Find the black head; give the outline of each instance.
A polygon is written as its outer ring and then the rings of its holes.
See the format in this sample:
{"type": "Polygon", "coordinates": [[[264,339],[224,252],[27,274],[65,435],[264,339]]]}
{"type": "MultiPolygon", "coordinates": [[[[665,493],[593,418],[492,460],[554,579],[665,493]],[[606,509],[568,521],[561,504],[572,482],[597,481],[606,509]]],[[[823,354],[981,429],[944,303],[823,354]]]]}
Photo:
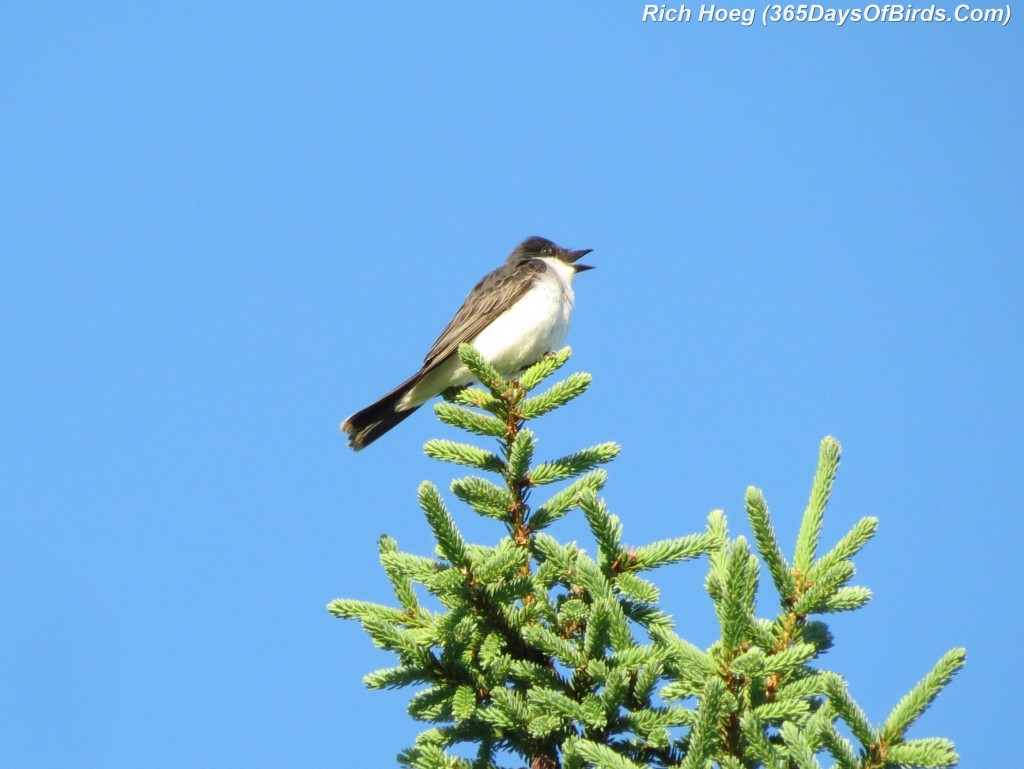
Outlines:
{"type": "Polygon", "coordinates": [[[555,258],[567,264],[572,264],[577,272],[594,268],[589,265],[577,264],[578,259],[592,251],[592,249],[569,250],[561,247],[549,240],[538,236],[531,236],[518,245],[509,257],[509,261],[517,261],[521,259],[540,258],[555,258]]]}

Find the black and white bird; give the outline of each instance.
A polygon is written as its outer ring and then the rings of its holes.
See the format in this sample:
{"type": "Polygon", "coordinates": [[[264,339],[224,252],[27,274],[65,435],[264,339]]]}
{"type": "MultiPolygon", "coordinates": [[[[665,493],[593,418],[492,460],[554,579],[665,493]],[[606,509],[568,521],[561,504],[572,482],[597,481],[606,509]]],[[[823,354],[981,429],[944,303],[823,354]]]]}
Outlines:
{"type": "Polygon", "coordinates": [[[469,342],[505,377],[520,372],[549,352],[559,348],[567,337],[574,301],[572,282],[576,273],[593,268],[577,262],[592,249],[571,250],[565,249],[544,238],[534,236],[525,240],[514,249],[503,265],[481,279],[471,291],[454,317],[441,333],[426,355],[419,371],[377,401],[347,418],[341,425],[354,451],[364,448],[414,412],[421,405],[451,387],[471,383],[474,377],[459,358],[457,351],[460,343],[469,342]]]}

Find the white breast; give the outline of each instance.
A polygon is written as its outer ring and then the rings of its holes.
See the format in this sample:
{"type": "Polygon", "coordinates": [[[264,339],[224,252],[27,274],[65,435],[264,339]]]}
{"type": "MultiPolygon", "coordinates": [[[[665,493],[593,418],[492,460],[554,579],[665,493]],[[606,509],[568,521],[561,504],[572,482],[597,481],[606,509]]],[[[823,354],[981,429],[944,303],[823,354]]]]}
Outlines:
{"type": "Polygon", "coordinates": [[[571,283],[575,270],[557,259],[544,259],[549,268],[536,278],[534,285],[524,296],[476,337],[471,343],[505,376],[514,374],[537,360],[545,353],[562,347],[568,332],[574,299],[571,283]]]}
{"type": "MultiPolygon", "coordinates": [[[[470,342],[505,377],[515,374],[535,362],[547,352],[559,349],[563,345],[568,332],[574,298],[571,285],[575,270],[559,260],[545,258],[549,269],[535,277],[534,284],[514,305],[498,317],[470,342]]],[[[453,355],[423,379],[405,395],[399,405],[400,409],[419,405],[451,386],[469,384],[474,378],[457,356],[453,355]]]]}

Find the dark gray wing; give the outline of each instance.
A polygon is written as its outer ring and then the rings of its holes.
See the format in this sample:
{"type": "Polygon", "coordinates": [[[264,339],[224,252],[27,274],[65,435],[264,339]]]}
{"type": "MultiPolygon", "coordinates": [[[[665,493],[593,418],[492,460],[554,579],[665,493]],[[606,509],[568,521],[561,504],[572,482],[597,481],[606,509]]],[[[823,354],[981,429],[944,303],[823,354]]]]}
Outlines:
{"type": "Polygon", "coordinates": [[[441,333],[425,357],[423,366],[424,370],[434,367],[442,362],[455,352],[461,343],[471,341],[494,320],[523,296],[533,284],[534,277],[547,269],[546,263],[536,259],[525,259],[519,262],[504,265],[485,276],[471,291],[452,320],[441,333]]]}

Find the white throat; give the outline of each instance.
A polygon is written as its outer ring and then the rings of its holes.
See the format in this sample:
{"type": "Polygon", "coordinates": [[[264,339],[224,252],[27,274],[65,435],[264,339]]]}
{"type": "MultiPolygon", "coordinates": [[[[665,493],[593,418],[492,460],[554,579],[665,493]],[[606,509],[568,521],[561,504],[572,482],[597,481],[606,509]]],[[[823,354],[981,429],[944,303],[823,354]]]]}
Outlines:
{"type": "Polygon", "coordinates": [[[571,287],[573,279],[577,273],[574,265],[566,263],[559,259],[551,257],[544,257],[539,260],[543,261],[558,279],[562,285],[571,306],[574,301],[574,294],[571,287]]]}

